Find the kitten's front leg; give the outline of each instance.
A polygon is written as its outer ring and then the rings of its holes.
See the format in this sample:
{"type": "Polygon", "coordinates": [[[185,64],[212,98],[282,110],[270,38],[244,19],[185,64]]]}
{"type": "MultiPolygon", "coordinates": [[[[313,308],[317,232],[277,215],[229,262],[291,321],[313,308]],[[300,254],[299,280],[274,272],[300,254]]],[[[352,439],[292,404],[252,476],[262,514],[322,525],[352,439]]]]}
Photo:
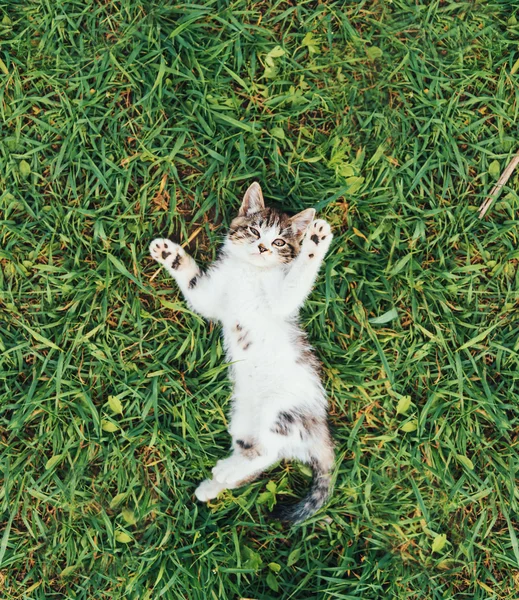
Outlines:
{"type": "Polygon", "coordinates": [[[305,237],[299,254],[293,263],[283,282],[279,300],[275,305],[276,311],[285,316],[293,315],[303,304],[313,287],[320,267],[332,241],[333,237],[330,226],[326,221],[319,219],[311,223],[305,237]]]}
{"type": "Polygon", "coordinates": [[[219,294],[216,283],[208,274],[203,274],[194,259],[178,244],[166,239],[157,238],[150,243],[150,253],[153,259],[165,267],[178,284],[184,296],[193,309],[207,319],[217,319],[216,308],[219,294]]]}

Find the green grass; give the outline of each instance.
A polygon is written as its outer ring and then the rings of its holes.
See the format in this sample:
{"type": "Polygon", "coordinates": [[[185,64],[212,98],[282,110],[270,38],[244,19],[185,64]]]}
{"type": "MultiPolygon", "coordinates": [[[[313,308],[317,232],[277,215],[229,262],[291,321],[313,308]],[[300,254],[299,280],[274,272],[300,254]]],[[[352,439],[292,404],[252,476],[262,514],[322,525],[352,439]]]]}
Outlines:
{"type": "Polygon", "coordinates": [[[476,211],[517,148],[519,27],[516,2],[379,0],[374,2],[201,0],[198,4],[142,0],[0,0],[0,597],[8,599],[270,599],[513,599],[519,597],[518,491],[519,447],[519,249],[517,176],[513,176],[484,221],[476,211]],[[301,318],[323,363],[337,453],[335,492],[327,508],[300,527],[288,530],[268,520],[267,487],[297,496],[308,486],[307,473],[295,464],[281,465],[260,481],[203,506],[193,503],[194,486],[227,451],[229,390],[219,331],[187,310],[171,280],[147,256],[148,243],[159,234],[183,242],[204,265],[211,261],[248,183],[260,179],[267,200],[290,211],[315,205],[336,231],[332,252],[301,318]]]}

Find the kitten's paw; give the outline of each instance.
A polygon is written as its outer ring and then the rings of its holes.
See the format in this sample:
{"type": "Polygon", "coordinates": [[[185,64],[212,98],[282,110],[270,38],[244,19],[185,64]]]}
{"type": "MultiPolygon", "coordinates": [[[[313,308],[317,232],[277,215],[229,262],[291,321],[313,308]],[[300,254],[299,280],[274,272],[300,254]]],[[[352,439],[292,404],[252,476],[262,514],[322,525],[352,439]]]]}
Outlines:
{"type": "Polygon", "coordinates": [[[333,237],[330,226],[325,220],[319,219],[311,223],[307,232],[307,237],[310,241],[316,245],[318,245],[325,240],[333,237]]]}
{"type": "Polygon", "coordinates": [[[181,266],[185,253],[185,252],[180,245],[170,241],[170,240],[158,238],[152,241],[149,248],[151,257],[159,263],[176,271],[181,266]]]}
{"type": "Polygon", "coordinates": [[[309,227],[304,242],[304,250],[308,252],[308,257],[313,258],[318,251],[322,255],[326,252],[333,238],[330,225],[326,221],[319,219],[312,222],[309,227]]]}
{"type": "Polygon", "coordinates": [[[218,482],[227,486],[232,486],[238,481],[236,475],[236,469],[235,460],[224,459],[217,462],[216,466],[212,470],[214,480],[217,480],[218,482]]]}
{"type": "Polygon", "coordinates": [[[213,479],[206,479],[199,484],[194,493],[198,501],[202,502],[206,502],[217,497],[217,496],[225,487],[219,482],[213,479]]]}

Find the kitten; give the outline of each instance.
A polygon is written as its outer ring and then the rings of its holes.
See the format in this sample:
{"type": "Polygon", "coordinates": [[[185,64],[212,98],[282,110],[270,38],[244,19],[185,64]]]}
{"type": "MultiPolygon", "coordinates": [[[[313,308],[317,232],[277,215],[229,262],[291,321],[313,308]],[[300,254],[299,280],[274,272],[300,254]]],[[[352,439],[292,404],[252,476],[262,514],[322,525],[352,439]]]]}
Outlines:
{"type": "Polygon", "coordinates": [[[209,320],[220,321],[234,387],[229,431],[232,438],[232,453],[228,458],[218,461],[212,472],[212,477],[202,482],[195,491],[198,501],[214,499],[224,489],[238,487],[257,478],[264,470],[283,459],[296,459],[310,465],[313,471],[313,481],[309,495],[297,504],[282,511],[282,518],[299,523],[321,507],[330,495],[333,445],[327,424],[327,398],[318,374],[318,365],[304,334],[297,325],[298,312],[310,292],[333,236],[329,224],[323,220],[314,220],[315,209],[307,209],[292,217],[265,206],[260,185],[254,182],[246,192],[238,216],[232,221],[220,258],[203,274],[194,260],[177,244],[165,239],[155,239],[150,246],[151,256],[165,267],[176,281],[192,309],[209,320]]]}

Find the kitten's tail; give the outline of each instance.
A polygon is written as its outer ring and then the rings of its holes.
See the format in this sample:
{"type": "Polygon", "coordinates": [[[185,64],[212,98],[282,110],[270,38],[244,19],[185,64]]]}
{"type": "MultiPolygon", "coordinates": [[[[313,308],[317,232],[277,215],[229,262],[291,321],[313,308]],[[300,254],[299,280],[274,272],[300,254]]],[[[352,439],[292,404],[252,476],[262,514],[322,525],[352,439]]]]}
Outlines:
{"type": "Polygon", "coordinates": [[[333,452],[330,460],[327,456],[325,460],[316,458],[311,459],[310,464],[313,474],[313,478],[309,494],[299,502],[293,505],[280,505],[276,506],[272,514],[273,517],[282,521],[287,521],[296,524],[301,523],[317,511],[325,504],[331,493],[331,470],[333,463],[333,452]]]}

